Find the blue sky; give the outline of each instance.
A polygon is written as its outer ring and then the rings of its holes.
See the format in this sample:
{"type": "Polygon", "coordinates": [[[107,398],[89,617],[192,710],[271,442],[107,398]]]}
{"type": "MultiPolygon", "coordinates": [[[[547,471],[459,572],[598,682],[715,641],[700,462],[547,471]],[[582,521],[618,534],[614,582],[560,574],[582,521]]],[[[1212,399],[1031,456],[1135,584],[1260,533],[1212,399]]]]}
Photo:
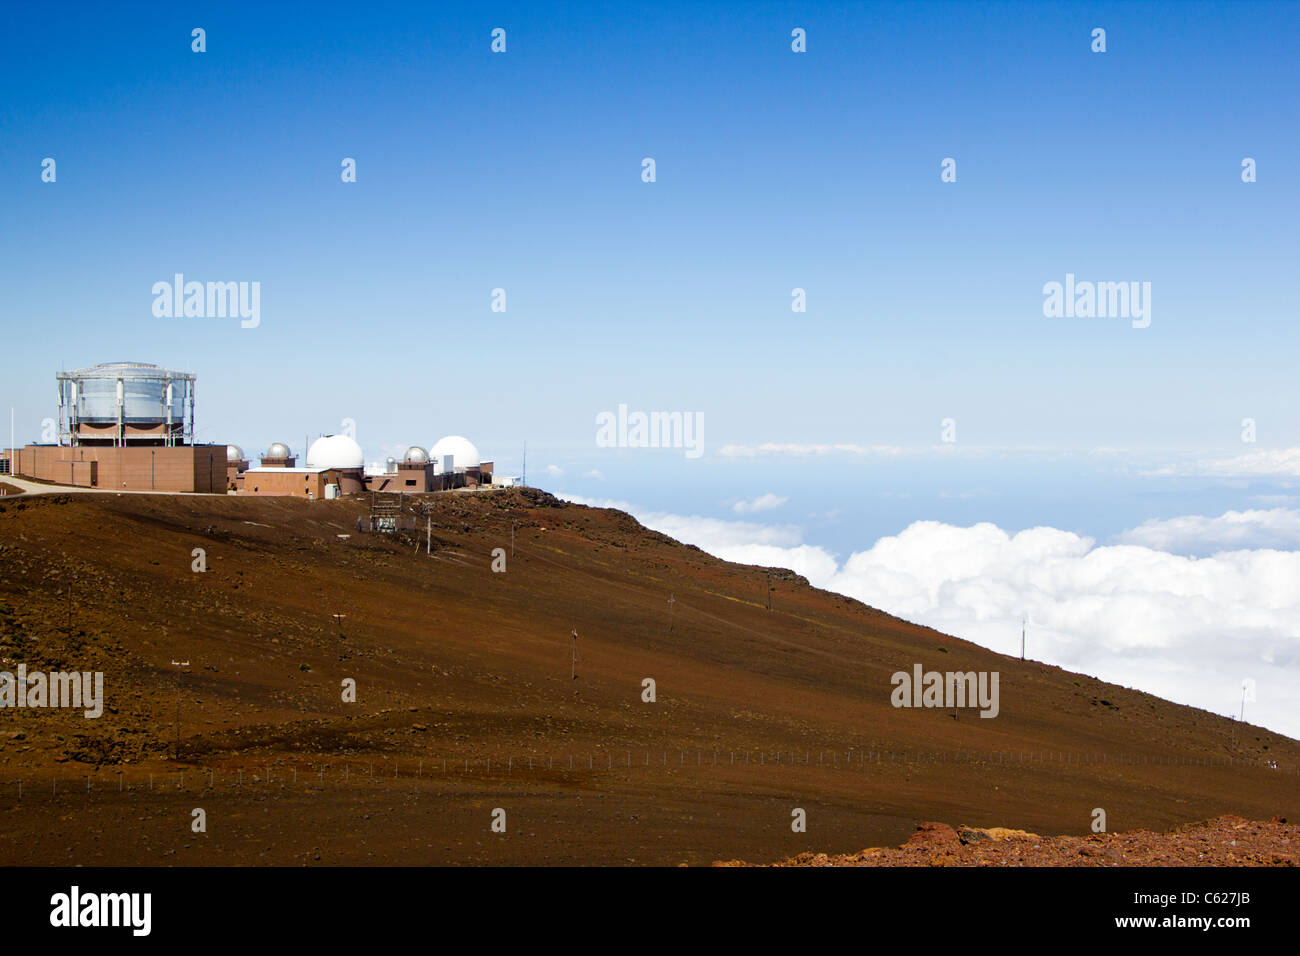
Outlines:
{"type": "Polygon", "coordinates": [[[54,410],[53,372],[103,361],[141,360],[195,371],[201,439],[255,448],[335,431],[350,417],[370,459],[460,432],[512,474],[527,440],[531,483],[664,513],[785,522],[841,560],[918,521],[1064,529],[1109,544],[1148,520],[1294,506],[1297,472],[1268,458],[1300,445],[1295,360],[1297,349],[1297,4],[1136,4],[356,4],[72,5],[55,18],[40,8],[12,8],[0,39],[0,252],[3,391],[23,443],[54,410]],[[706,454],[596,447],[594,417],[619,405],[702,415],[706,454]],[[1151,326],[1136,330],[1124,319],[1045,319],[1042,286],[1065,278],[1152,283],[1151,326]],[[151,286],[179,271],[194,281],[259,281],[262,321],[155,318],[151,286]],[[743,453],[763,445],[853,444],[885,452],[743,453]],[[735,509],[765,494],[786,500],[762,513],[735,509]],[[942,419],[956,420],[957,442],[939,448],[942,419]],[[342,158],[357,160],[357,183],[340,182],[342,158]],[[792,28],[807,30],[807,53],[790,51],[792,28]],[[1242,158],[1257,160],[1258,182],[1241,182],[1242,158]],[[943,158],[957,160],[957,182],[939,181],[943,158]],[[57,182],[41,182],[42,158],[57,160],[57,182]],[[507,312],[490,312],[492,289],[506,289],[507,312]],[[207,52],[191,52],[192,28],[206,29],[207,52]],[[791,312],[792,288],[806,289],[807,312],[791,312]],[[1106,29],[1107,52],[1090,51],[1093,28],[1106,29]],[[507,52],[490,52],[495,27],[507,30],[507,52]],[[656,182],[641,181],[642,158],[656,159],[656,182]],[[1242,418],[1256,421],[1257,442],[1242,443],[1242,418]]]}

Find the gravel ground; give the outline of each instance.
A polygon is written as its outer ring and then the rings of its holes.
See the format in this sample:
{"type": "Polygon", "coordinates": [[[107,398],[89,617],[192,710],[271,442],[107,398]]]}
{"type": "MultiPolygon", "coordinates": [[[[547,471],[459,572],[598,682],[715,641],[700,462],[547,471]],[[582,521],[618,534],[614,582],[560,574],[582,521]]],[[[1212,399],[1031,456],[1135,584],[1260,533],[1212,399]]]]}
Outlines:
{"type": "MultiPolygon", "coordinates": [[[[923,822],[912,837],[898,848],[871,848],[852,855],[803,854],[768,865],[781,866],[1300,866],[1300,825],[1287,823],[1281,816],[1265,822],[1228,815],[1188,825],[1163,833],[1141,830],[1124,833],[1045,837],[1018,829],[953,827],[945,823],[923,822]]],[[[736,861],[714,865],[751,865],[736,861]]]]}

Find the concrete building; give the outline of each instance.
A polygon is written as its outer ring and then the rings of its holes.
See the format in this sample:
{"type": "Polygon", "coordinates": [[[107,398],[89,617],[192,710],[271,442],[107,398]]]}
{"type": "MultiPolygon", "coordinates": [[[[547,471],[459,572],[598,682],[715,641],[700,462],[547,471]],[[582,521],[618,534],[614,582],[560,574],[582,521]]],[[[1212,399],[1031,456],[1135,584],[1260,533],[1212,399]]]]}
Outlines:
{"type": "Polygon", "coordinates": [[[260,466],[245,469],[236,480],[236,493],[252,495],[295,496],[318,499],[366,491],[362,450],[352,438],[341,435],[330,435],[316,440],[308,450],[305,466],[298,467],[290,449],[282,443],[273,443],[262,458],[260,466]]]}
{"type": "Polygon", "coordinates": [[[225,492],[228,478],[226,445],[194,445],[194,375],[143,363],[108,363],[57,375],[59,398],[57,444],[34,444],[15,451],[11,465],[13,474],[34,480],[111,490],[195,492],[225,492]]]}
{"type": "Polygon", "coordinates": [[[0,455],[0,472],[56,484],[111,490],[222,493],[328,498],[370,492],[418,494],[493,484],[493,461],[481,461],[477,448],[464,436],[446,436],[429,449],[412,445],[399,461],[390,457],[384,467],[366,472],[361,447],[347,435],[327,435],[310,444],[303,467],[287,444],[273,442],[253,467],[240,445],[194,444],[195,375],[144,363],[109,363],[57,374],[59,405],[56,444],[34,444],[0,455]]]}
{"type": "Polygon", "coordinates": [[[461,436],[448,436],[434,445],[430,452],[419,446],[409,447],[400,462],[391,459],[383,470],[374,470],[365,474],[365,490],[375,492],[425,493],[460,488],[475,488],[492,483],[493,462],[482,462],[476,449],[471,442],[461,436]]]}
{"type": "Polygon", "coordinates": [[[439,480],[440,487],[448,488],[463,487],[475,488],[491,484],[494,464],[490,461],[483,462],[475,445],[464,437],[452,435],[442,438],[431,448],[430,455],[435,475],[439,480]]]}
{"type": "Polygon", "coordinates": [[[237,490],[240,476],[249,468],[249,462],[240,446],[234,444],[227,446],[227,489],[231,491],[237,490]]]}

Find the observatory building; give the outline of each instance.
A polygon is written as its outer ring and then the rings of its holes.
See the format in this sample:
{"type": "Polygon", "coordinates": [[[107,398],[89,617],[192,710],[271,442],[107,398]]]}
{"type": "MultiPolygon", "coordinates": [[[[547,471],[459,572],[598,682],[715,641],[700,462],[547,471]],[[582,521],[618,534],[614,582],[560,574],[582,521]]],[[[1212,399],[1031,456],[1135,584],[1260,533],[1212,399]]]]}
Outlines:
{"type": "Polygon", "coordinates": [[[494,464],[490,461],[483,462],[475,445],[464,437],[455,435],[442,438],[430,448],[430,456],[434,475],[442,480],[438,487],[477,487],[484,484],[491,484],[494,464]]]}
{"type": "Polygon", "coordinates": [[[400,462],[390,458],[383,469],[366,470],[365,479],[365,487],[367,491],[387,492],[425,493],[434,489],[432,468],[428,452],[422,446],[409,446],[400,462]]]}
{"type": "Polygon", "coordinates": [[[241,447],[237,445],[232,444],[227,446],[227,490],[235,490],[239,476],[249,467],[249,463],[241,447]]]}
{"type": "Polygon", "coordinates": [[[260,466],[243,469],[235,476],[233,490],[240,494],[282,496],[296,496],[317,499],[357,493],[366,490],[362,449],[353,439],[344,435],[329,435],[317,439],[308,450],[305,465],[300,467],[288,446],[279,442],[273,443],[262,457],[260,466]]]}
{"type": "Polygon", "coordinates": [[[14,452],[12,473],[41,481],[113,490],[204,492],[222,492],[227,484],[226,446],[194,444],[194,375],[147,363],[108,363],[58,374],[59,414],[55,444],[32,444],[14,452]]]}
{"type": "MultiPolygon", "coordinates": [[[[482,461],[474,443],[459,435],[446,436],[429,448],[410,446],[400,459],[366,470],[361,447],[348,435],[326,435],[311,443],[302,466],[288,444],[273,441],[254,467],[240,445],[195,444],[195,375],[150,364],[122,362],[103,364],[58,374],[58,420],[48,419],[44,442],[0,453],[0,472],[56,484],[107,490],[220,493],[323,499],[368,492],[416,494],[493,485],[493,461],[482,461]]],[[[513,485],[512,478],[496,482],[513,485]]]]}
{"type": "Polygon", "coordinates": [[[148,445],[168,447],[193,444],[194,388],[196,376],[144,363],[108,363],[57,375],[59,395],[58,439],[60,444],[122,447],[148,445]]]}
{"type": "Polygon", "coordinates": [[[448,436],[436,442],[428,452],[422,446],[411,446],[405,453],[401,462],[389,458],[386,468],[365,474],[365,487],[367,491],[421,493],[466,487],[473,488],[492,484],[493,462],[482,462],[476,448],[469,440],[459,436],[448,436]]]}

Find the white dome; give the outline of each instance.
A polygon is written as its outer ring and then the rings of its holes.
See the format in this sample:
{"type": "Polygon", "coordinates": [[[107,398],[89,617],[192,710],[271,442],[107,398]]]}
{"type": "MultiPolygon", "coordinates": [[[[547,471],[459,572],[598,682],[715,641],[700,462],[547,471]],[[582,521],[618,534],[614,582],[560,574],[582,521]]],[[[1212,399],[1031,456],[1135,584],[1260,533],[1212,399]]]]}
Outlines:
{"type": "Polygon", "coordinates": [[[228,462],[236,462],[244,459],[244,454],[239,445],[229,444],[227,450],[228,462]]]}
{"type": "Polygon", "coordinates": [[[413,464],[422,464],[429,461],[429,454],[425,449],[419,446],[411,446],[406,451],[403,459],[404,463],[413,464]]]}
{"type": "Polygon", "coordinates": [[[467,439],[460,436],[447,436],[438,441],[430,451],[430,458],[440,467],[444,456],[453,455],[453,467],[457,472],[469,468],[477,468],[481,464],[478,449],[467,439]]]}
{"type": "Polygon", "coordinates": [[[289,447],[285,443],[275,442],[270,445],[268,449],[265,457],[272,458],[285,458],[292,457],[292,453],[289,447]]]}
{"type": "Polygon", "coordinates": [[[306,467],[313,469],[363,469],[364,459],[362,449],[354,440],[344,435],[330,435],[317,439],[308,450],[306,467]]]}

